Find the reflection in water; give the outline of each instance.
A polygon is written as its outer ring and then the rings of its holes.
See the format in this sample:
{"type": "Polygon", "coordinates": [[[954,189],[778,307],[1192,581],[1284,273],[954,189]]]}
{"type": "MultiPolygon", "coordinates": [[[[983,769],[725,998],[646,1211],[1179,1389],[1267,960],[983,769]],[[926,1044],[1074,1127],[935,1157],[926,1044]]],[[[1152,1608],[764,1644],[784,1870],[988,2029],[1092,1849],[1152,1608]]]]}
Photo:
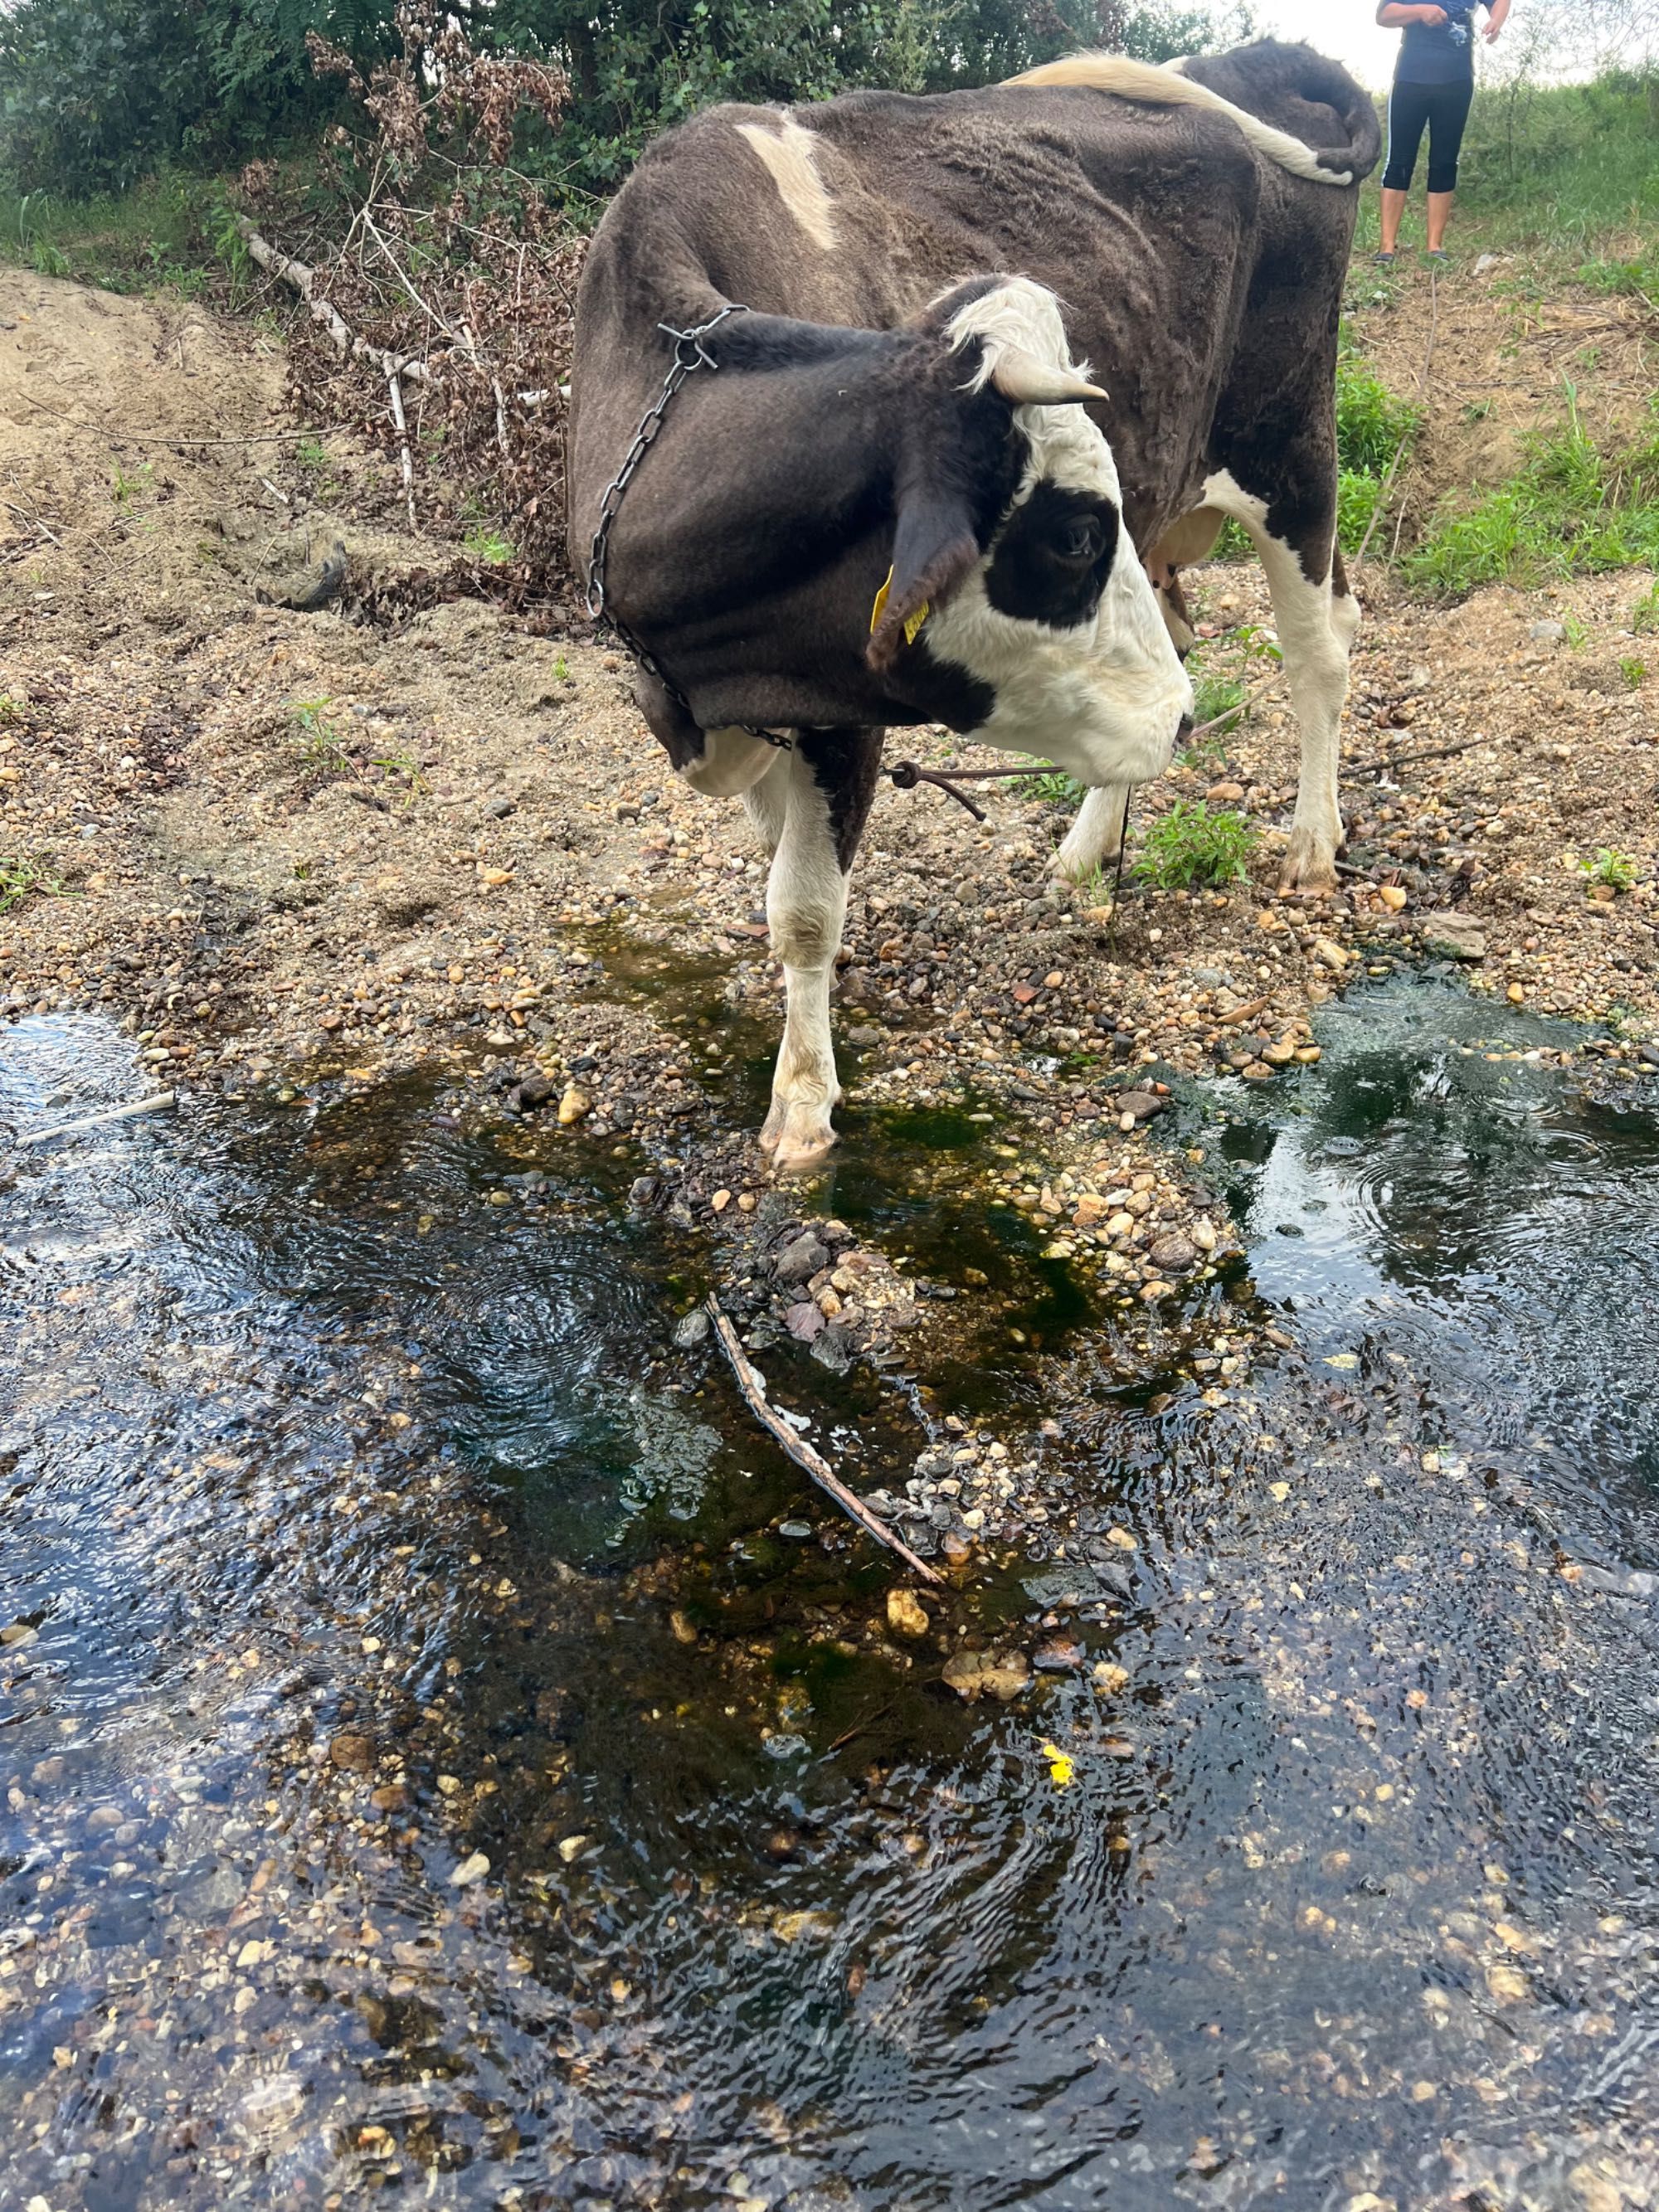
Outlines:
{"type": "MultiPolygon", "coordinates": [[[[879,1632],[886,1573],[730,1413],[724,1383],[661,1352],[677,1305],[659,1236],[620,1222],[576,1140],[434,1123],[431,1093],[208,1108],[18,1158],[0,1186],[4,1810],[0,1840],[0,2201],[100,2208],[357,2201],[374,2190],[456,2205],[858,2208],[1507,2207],[1638,2204],[1654,2187],[1656,1512],[1651,1436],[1659,1125],[1577,1101],[1558,1074],[1459,1049],[1477,1017],[1455,994],[1402,984],[1333,1014],[1317,1079],[1238,1099],[1222,1149],[1253,1239],[1255,1282],[1305,1347],[1257,1362],[1249,1291],[1214,1292],[1186,1337],[1155,1322],[1153,1350],[1068,1310],[1064,1353],[1020,1385],[1067,1433],[1042,1462],[1042,1561],[995,1565],[902,1656],[879,1632]],[[960,1634],[1044,1662],[1024,1697],[965,1706],[939,1680],[960,1634]],[[1044,1650],[1073,1639],[1084,1665],[1047,1673],[1044,1650]]],[[[126,1048],[94,1024],[37,1022],[8,1033],[0,1119],[130,1090],[126,1048]]],[[[904,1127],[841,1175],[836,1205],[918,1244],[939,1226],[906,1200],[905,1147],[976,1143],[904,1127]]],[[[806,1370],[793,1395],[823,1400],[887,1483],[907,1472],[868,1389],[806,1370]]],[[[965,1183],[945,1211],[975,1237],[965,1183]]]]}

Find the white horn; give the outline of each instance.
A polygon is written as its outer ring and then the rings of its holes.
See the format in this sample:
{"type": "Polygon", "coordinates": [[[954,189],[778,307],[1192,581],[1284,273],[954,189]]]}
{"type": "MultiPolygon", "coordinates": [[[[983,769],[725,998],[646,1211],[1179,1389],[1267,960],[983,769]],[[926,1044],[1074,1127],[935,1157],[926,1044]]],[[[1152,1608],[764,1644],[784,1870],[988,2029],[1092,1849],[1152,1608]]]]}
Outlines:
{"type": "Polygon", "coordinates": [[[1014,404],[1053,405],[1107,399],[1109,395],[1074,370],[1054,367],[1023,348],[1006,344],[997,348],[990,382],[1000,395],[1014,404]]]}

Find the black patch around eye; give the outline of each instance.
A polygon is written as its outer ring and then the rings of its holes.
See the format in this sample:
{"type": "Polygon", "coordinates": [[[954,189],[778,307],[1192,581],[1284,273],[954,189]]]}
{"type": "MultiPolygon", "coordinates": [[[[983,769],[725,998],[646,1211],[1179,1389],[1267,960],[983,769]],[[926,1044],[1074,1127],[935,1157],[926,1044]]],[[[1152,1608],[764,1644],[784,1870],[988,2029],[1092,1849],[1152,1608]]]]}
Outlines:
{"type": "Polygon", "coordinates": [[[1119,513],[1109,500],[1043,481],[1013,514],[998,541],[985,582],[991,605],[1008,617],[1065,628],[1076,626],[1092,616],[1110,572],[1119,535],[1119,513]]]}

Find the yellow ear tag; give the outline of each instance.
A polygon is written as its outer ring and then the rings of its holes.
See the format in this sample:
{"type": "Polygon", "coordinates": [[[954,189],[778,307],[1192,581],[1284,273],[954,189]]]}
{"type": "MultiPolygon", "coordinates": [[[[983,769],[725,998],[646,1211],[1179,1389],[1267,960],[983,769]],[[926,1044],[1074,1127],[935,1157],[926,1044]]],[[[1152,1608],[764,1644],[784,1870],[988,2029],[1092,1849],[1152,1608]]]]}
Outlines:
{"type": "MultiPolygon", "coordinates": [[[[888,574],[878,590],[873,604],[870,627],[872,634],[878,625],[886,607],[893,579],[893,571],[890,566],[888,574]]],[[[906,643],[913,644],[929,616],[930,605],[925,601],[907,619],[903,626],[906,643]]]]}

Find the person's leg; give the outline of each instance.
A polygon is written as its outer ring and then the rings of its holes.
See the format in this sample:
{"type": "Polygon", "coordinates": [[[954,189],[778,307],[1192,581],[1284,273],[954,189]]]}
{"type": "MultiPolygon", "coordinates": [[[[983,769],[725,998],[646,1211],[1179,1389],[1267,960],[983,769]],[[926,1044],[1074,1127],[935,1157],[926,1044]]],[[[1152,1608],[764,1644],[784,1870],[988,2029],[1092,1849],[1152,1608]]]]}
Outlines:
{"type": "Polygon", "coordinates": [[[1428,117],[1430,143],[1428,177],[1427,248],[1431,254],[1442,252],[1454,200],[1461,147],[1473,96],[1473,80],[1464,83],[1435,88],[1428,117]]]}
{"type": "Polygon", "coordinates": [[[1428,117],[1425,87],[1396,83],[1392,91],[1389,108],[1389,155],[1382,186],[1381,252],[1391,257],[1396,248],[1399,230],[1428,117]]]}

